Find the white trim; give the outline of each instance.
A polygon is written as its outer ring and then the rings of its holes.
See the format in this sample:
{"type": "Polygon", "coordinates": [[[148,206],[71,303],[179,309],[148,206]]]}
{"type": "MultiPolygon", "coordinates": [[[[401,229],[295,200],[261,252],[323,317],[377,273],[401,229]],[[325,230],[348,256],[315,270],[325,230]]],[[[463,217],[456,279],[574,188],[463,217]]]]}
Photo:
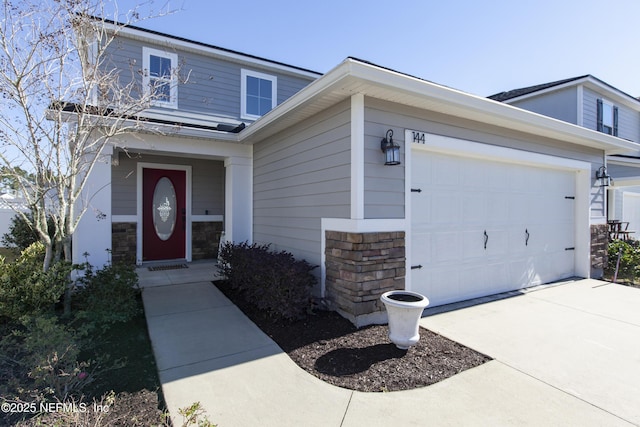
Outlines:
{"type": "Polygon", "coordinates": [[[350,97],[355,92],[362,93],[368,97],[376,98],[429,111],[436,111],[440,114],[463,118],[510,130],[514,130],[538,136],[603,150],[608,154],[622,154],[632,152],[637,152],[640,148],[639,144],[625,140],[496,101],[473,95],[353,59],[348,58],[329,72],[282,103],[272,112],[245,129],[240,134],[240,141],[249,144],[255,143],[316,113],[318,105],[335,104],[350,97]],[[287,116],[294,111],[297,113],[294,120],[287,116]]]}
{"type": "MultiPolygon", "coordinates": [[[[331,231],[356,233],[379,232],[390,232],[405,231],[405,240],[408,235],[407,231],[409,223],[404,219],[357,219],[335,218],[321,218],[321,261],[320,265],[321,269],[321,273],[320,290],[322,299],[326,296],[326,253],[325,255],[326,246],[325,231],[331,231]]],[[[404,278],[409,277],[408,268],[404,278]]]]}
{"type": "Polygon", "coordinates": [[[191,219],[192,223],[195,222],[223,222],[224,218],[224,215],[192,215],[191,219]]]}
{"type": "Polygon", "coordinates": [[[112,223],[138,223],[138,216],[136,215],[112,215],[111,220],[112,223]]]}
{"type": "Polygon", "coordinates": [[[137,165],[137,222],[140,226],[136,227],[136,258],[138,266],[142,264],[143,247],[142,234],[144,225],[143,222],[143,202],[142,198],[143,186],[143,169],[147,168],[152,169],[180,170],[185,171],[186,175],[185,203],[186,213],[185,240],[185,258],[188,263],[192,260],[192,233],[191,229],[192,217],[191,213],[192,199],[192,167],[189,165],[179,165],[156,163],[139,162],[137,165]]]}
{"type": "Polygon", "coordinates": [[[178,80],[176,75],[178,64],[178,55],[174,53],[147,47],[142,47],[143,77],[143,88],[145,96],[153,97],[150,93],[150,56],[152,55],[171,60],[171,75],[169,80],[170,88],[170,101],[164,101],[157,99],[152,99],[151,105],[175,109],[178,109],[178,80]]]}
{"type": "MultiPolygon", "coordinates": [[[[575,250],[574,257],[575,275],[587,278],[590,277],[591,268],[590,255],[590,225],[598,221],[590,217],[590,192],[592,183],[591,174],[591,164],[587,162],[519,150],[511,148],[495,146],[477,142],[423,132],[426,136],[424,144],[418,144],[406,141],[412,141],[412,130],[405,129],[405,143],[412,146],[406,148],[406,153],[413,153],[413,150],[431,151],[445,154],[541,167],[573,171],[576,173],[575,204],[575,250]]],[[[406,249],[407,274],[405,280],[405,286],[408,291],[412,289],[410,269],[412,257],[411,235],[412,231],[411,218],[411,160],[412,154],[406,154],[405,159],[406,176],[405,201],[405,214],[407,218],[408,230],[405,237],[406,249]]]]}
{"type": "Polygon", "coordinates": [[[364,174],[364,129],[365,125],[364,110],[364,94],[355,94],[351,96],[351,138],[350,142],[351,168],[350,172],[351,176],[351,199],[350,218],[357,220],[364,219],[364,183],[365,179],[364,174]]]}
{"type": "Polygon", "coordinates": [[[249,120],[256,120],[263,115],[256,115],[247,113],[247,77],[253,77],[258,79],[271,81],[272,85],[271,98],[271,110],[275,108],[277,104],[277,76],[246,69],[241,69],[241,118],[249,120]]]}
{"type": "MultiPolygon", "coordinates": [[[[426,139],[425,144],[419,144],[411,143],[411,148],[414,149],[430,151],[453,155],[522,164],[536,166],[543,166],[569,170],[591,170],[591,164],[583,161],[515,149],[506,147],[496,146],[478,142],[433,134],[419,131],[426,134],[426,139]]],[[[405,132],[405,138],[409,138],[411,130],[406,129],[405,132]]]]}
{"type": "Polygon", "coordinates": [[[253,239],[253,163],[252,152],[248,153],[251,157],[239,156],[234,156],[226,157],[224,161],[225,171],[225,215],[224,229],[226,241],[239,243],[245,241],[252,243],[253,239]]]}

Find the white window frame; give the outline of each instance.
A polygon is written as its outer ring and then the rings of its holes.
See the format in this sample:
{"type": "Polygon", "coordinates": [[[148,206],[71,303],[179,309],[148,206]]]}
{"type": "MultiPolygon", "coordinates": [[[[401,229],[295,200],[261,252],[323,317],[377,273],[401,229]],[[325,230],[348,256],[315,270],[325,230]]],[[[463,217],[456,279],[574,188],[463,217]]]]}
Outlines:
{"type": "Polygon", "coordinates": [[[167,81],[170,85],[170,100],[166,101],[158,99],[151,99],[151,105],[175,109],[178,109],[178,83],[176,69],[177,71],[178,58],[177,54],[147,47],[143,47],[143,86],[145,96],[151,96],[150,56],[152,55],[171,60],[171,76],[167,81]]]}
{"type": "Polygon", "coordinates": [[[614,129],[615,125],[614,120],[614,104],[602,98],[602,120],[603,132],[610,135],[614,135],[614,129]]]}
{"type": "Polygon", "coordinates": [[[255,120],[261,117],[260,115],[249,114],[247,111],[247,77],[253,77],[271,81],[272,85],[271,102],[271,109],[275,108],[277,104],[277,78],[276,76],[254,71],[243,69],[241,71],[241,119],[255,120]]]}

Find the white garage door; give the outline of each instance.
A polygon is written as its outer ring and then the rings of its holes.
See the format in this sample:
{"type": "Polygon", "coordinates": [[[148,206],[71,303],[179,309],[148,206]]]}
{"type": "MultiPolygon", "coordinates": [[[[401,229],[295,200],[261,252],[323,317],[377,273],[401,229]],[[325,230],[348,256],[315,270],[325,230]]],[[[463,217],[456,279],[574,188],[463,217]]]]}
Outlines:
{"type": "Polygon", "coordinates": [[[427,296],[433,306],[522,288],[573,276],[575,271],[574,250],[575,226],[575,172],[542,168],[433,153],[414,149],[412,164],[412,289],[427,296]]]}

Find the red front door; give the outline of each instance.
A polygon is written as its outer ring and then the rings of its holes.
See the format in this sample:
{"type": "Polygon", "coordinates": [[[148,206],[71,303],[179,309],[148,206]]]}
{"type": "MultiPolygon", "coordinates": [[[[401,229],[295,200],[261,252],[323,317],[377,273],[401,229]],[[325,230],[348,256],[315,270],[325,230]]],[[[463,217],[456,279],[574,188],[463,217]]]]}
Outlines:
{"type": "Polygon", "coordinates": [[[186,204],[185,200],[186,188],[186,172],[182,170],[170,170],[143,168],[143,175],[143,261],[178,259],[185,259],[186,235],[186,204]]]}

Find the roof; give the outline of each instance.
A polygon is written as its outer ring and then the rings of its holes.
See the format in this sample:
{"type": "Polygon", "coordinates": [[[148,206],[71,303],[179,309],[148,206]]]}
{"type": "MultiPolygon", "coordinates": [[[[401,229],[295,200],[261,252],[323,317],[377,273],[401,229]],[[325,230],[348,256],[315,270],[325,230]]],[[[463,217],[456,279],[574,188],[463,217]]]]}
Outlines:
{"type": "Polygon", "coordinates": [[[627,154],[640,148],[638,144],[496,101],[443,86],[364,61],[349,57],[323,76],[313,82],[239,133],[238,142],[249,144],[254,144],[320,112],[331,106],[348,99],[354,94],[358,94],[399,104],[436,112],[543,137],[564,141],[578,145],[603,150],[608,154],[627,154]]]}
{"type": "Polygon", "coordinates": [[[537,94],[545,91],[568,86],[572,86],[580,84],[586,84],[603,89],[611,93],[615,93],[619,97],[625,100],[625,102],[634,104],[636,108],[640,108],[640,100],[601,80],[592,75],[588,74],[582,76],[574,77],[547,83],[515,89],[498,93],[487,97],[488,98],[500,102],[513,101],[519,98],[537,94]]]}
{"type": "Polygon", "coordinates": [[[582,79],[590,75],[585,75],[583,76],[575,77],[536,85],[522,88],[514,89],[507,91],[501,92],[487,97],[490,99],[502,102],[525,95],[526,95],[568,83],[582,79]]]}

